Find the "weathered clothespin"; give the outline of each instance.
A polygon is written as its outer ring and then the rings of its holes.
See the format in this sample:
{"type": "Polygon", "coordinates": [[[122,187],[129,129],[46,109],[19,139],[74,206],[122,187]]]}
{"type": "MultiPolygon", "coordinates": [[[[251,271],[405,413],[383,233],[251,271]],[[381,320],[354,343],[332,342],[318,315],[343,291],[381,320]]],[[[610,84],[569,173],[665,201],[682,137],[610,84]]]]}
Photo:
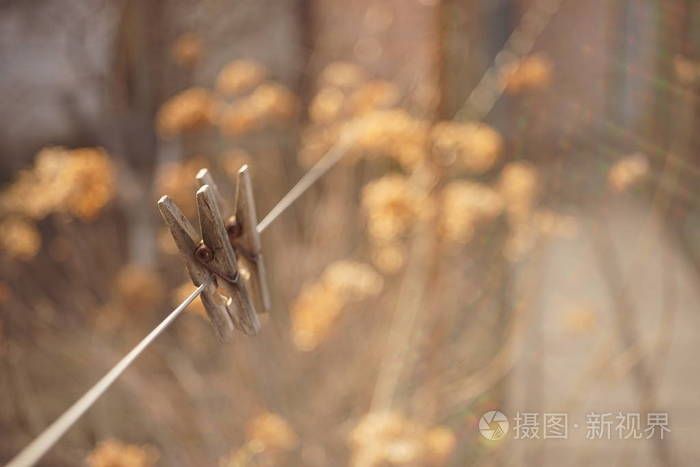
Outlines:
{"type": "Polygon", "coordinates": [[[248,166],[244,165],[239,169],[234,200],[233,208],[224,200],[207,169],[201,169],[196,177],[200,186],[208,185],[213,187],[222,209],[229,238],[238,256],[238,262],[247,284],[252,293],[257,311],[266,312],[270,309],[270,298],[265,267],[262,254],[260,238],[257,228],[257,216],[248,166]]]}
{"type": "Polygon", "coordinates": [[[206,169],[202,169],[197,176],[200,187],[196,194],[201,236],[197,236],[194,228],[181,211],[168,196],[163,196],[158,203],[160,211],[174,238],[179,250],[184,257],[189,274],[195,285],[200,285],[212,275],[214,280],[202,291],[201,298],[206,310],[220,338],[228,341],[235,328],[251,336],[259,332],[260,324],[249,291],[253,294],[261,312],[269,309],[270,301],[260,247],[255,209],[247,166],[239,170],[235,210],[230,209],[206,169]],[[221,289],[227,296],[219,294],[221,289]],[[222,215],[222,207],[226,216],[222,215]]]}

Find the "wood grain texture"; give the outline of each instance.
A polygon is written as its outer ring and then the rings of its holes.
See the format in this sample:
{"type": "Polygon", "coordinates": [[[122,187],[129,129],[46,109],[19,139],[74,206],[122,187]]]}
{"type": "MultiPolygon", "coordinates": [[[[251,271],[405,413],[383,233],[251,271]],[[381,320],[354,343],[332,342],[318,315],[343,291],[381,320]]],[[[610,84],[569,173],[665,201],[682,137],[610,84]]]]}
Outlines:
{"type": "Polygon", "coordinates": [[[251,180],[248,166],[244,165],[238,172],[237,197],[236,212],[235,217],[241,228],[241,236],[236,240],[237,244],[246,254],[240,259],[245,265],[250,277],[249,282],[253,290],[257,309],[263,312],[269,311],[271,306],[270,296],[259,233],[257,229],[257,218],[251,180]]]}
{"type": "MultiPolygon", "coordinates": [[[[174,202],[167,196],[163,196],[158,203],[158,208],[174,239],[180,253],[185,260],[187,270],[194,284],[198,286],[205,282],[210,275],[209,271],[199,263],[194,256],[194,251],[199,243],[195,229],[174,202]]],[[[234,321],[226,299],[217,292],[217,281],[213,279],[201,294],[201,300],[219,338],[225,341],[231,340],[234,327],[234,321]]]]}
{"type": "Polygon", "coordinates": [[[234,314],[234,323],[244,334],[255,335],[261,327],[243,279],[238,269],[237,257],[228,235],[213,187],[204,184],[197,192],[196,197],[203,242],[213,253],[213,259],[207,263],[206,267],[222,279],[219,284],[230,296],[229,308],[234,314]]]}

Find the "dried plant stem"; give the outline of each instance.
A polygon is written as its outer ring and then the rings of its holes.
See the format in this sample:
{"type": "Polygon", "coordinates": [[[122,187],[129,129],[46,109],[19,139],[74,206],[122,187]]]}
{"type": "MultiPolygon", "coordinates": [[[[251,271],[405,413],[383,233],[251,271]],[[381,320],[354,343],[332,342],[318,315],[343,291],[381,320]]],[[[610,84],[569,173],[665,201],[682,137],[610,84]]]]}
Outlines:
{"type": "MultiPolygon", "coordinates": [[[[594,252],[601,275],[607,286],[610,297],[614,307],[618,336],[624,346],[631,349],[635,349],[639,346],[636,328],[637,318],[635,310],[627,294],[626,287],[616,256],[615,248],[608,229],[607,223],[603,214],[598,222],[593,224],[591,237],[593,241],[594,252]]],[[[656,389],[654,385],[649,365],[640,352],[638,360],[631,368],[633,378],[637,386],[639,394],[641,411],[646,412],[654,409],[657,405],[656,389]]],[[[662,465],[669,466],[674,465],[668,439],[654,438],[654,448],[657,456],[662,465]]]]}
{"type": "Polygon", "coordinates": [[[431,226],[424,222],[420,222],[416,227],[410,251],[409,261],[401,284],[388,335],[387,343],[383,355],[371,405],[371,411],[384,410],[391,406],[396,388],[403,373],[406,354],[412,346],[414,335],[414,330],[420,319],[420,313],[424,307],[423,302],[428,275],[428,254],[430,250],[431,226]]]}
{"type": "MultiPolygon", "coordinates": [[[[413,229],[407,265],[401,283],[389,329],[387,342],[380,365],[371,405],[371,411],[388,409],[392,403],[396,388],[404,372],[405,360],[409,349],[413,348],[414,331],[420,322],[420,315],[424,308],[425,291],[428,281],[432,255],[437,234],[435,223],[427,219],[417,221],[413,229]]],[[[420,193],[427,195],[430,191],[434,179],[431,169],[424,167],[415,171],[411,178],[412,185],[420,193]]]]}
{"type": "Polygon", "coordinates": [[[458,380],[447,383],[443,389],[446,400],[444,417],[448,417],[453,414],[457,407],[468,403],[496,384],[507,375],[517,362],[522,351],[527,329],[533,317],[534,303],[539,295],[544,274],[545,262],[544,253],[540,247],[535,250],[540,252],[532,266],[532,271],[526,274],[530,281],[520,302],[513,310],[511,314],[511,319],[507,327],[503,344],[493,359],[477,371],[458,380]]]}

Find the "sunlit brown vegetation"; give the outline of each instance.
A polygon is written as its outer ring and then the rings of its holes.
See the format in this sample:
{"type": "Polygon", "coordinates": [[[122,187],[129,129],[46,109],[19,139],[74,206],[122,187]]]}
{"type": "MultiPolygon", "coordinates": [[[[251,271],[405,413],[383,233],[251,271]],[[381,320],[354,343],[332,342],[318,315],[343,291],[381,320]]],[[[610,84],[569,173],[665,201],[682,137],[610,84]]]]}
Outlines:
{"type": "MultiPolygon", "coordinates": [[[[459,18],[487,18],[495,13],[449,2],[329,4],[302,2],[287,22],[300,21],[301,57],[292,68],[286,44],[275,53],[229,47],[248,21],[266,22],[267,3],[248,18],[240,5],[202,5],[200,14],[213,24],[234,13],[246,19],[225,34],[213,27],[187,28],[162,13],[190,17],[175,5],[160,11],[127,0],[123,11],[115,7],[114,73],[103,84],[110,103],[97,118],[104,120],[94,137],[63,146],[37,134],[44,147],[5,172],[0,197],[0,356],[4,365],[0,385],[0,460],[9,459],[194,289],[174,242],[158,217],[154,201],[167,193],[196,226],[195,173],[209,167],[226,198],[233,200],[238,168],[250,164],[259,220],[301,176],[331,151],[343,150],[343,159],[261,235],[274,303],[257,337],[239,335],[228,345],[217,341],[199,298],[48,456],[46,465],[88,465],[92,467],[150,467],[158,465],[283,466],[355,466],[540,465],[537,457],[519,459],[511,439],[487,443],[477,432],[479,416],[488,410],[588,411],[584,396],[606,378],[624,381],[636,405],[621,408],[617,399],[598,398],[599,410],[681,410],[685,401],[669,409],[658,393],[677,323],[692,319],[674,311],[683,292],[679,277],[697,291],[699,244],[688,225],[697,225],[698,171],[694,131],[700,48],[689,44],[672,60],[659,51],[664,84],[654,78],[645,98],[623,103],[616,49],[600,47],[600,39],[533,37],[533,47],[511,46],[499,60],[459,18]],[[606,93],[576,78],[589,54],[605,54],[606,93]],[[653,288],[636,287],[635,274],[662,263],[646,260],[652,247],[663,251],[663,269],[653,288]],[[642,301],[658,287],[664,311],[642,317],[642,301]],[[362,37],[353,37],[332,11],[348,9],[362,37]],[[515,405],[542,391],[552,397],[533,406],[515,405]],[[153,21],[158,34],[147,35],[133,18],[153,21]],[[535,384],[567,370],[547,391],[535,384]],[[624,104],[638,112],[627,120],[619,116],[624,104]],[[563,360],[546,367],[550,354],[563,360]]],[[[699,458],[673,439],[641,442],[660,466],[699,458]]],[[[574,5],[554,10],[552,21],[575,22],[588,8],[574,5]]],[[[506,2],[518,19],[532,2],[506,2]]],[[[675,0],[678,8],[700,19],[700,8],[675,0]]],[[[543,443],[532,442],[525,451],[538,453],[543,443]]],[[[567,33],[559,22],[554,36],[567,33]]],[[[613,7],[610,20],[622,21],[613,7]]]]}

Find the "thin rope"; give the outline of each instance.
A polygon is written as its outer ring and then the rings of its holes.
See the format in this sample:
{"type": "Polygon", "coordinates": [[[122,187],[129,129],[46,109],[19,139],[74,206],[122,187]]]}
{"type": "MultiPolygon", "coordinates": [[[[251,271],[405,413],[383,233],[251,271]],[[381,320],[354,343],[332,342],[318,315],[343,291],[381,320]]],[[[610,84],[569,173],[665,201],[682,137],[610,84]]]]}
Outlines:
{"type": "Polygon", "coordinates": [[[469,119],[480,120],[487,116],[506,89],[506,80],[502,79],[502,71],[512,65],[532,50],[536,41],[554,16],[561,8],[565,0],[539,0],[525,13],[518,25],[507,40],[504,46],[496,55],[492,66],[483,74],[481,79],[470,94],[464,104],[455,116],[455,120],[469,119]]]}
{"type": "MultiPolygon", "coordinates": [[[[212,279],[211,275],[207,280],[198,287],[154,329],[121,360],[101,379],[56,420],[8,463],[5,467],[31,467],[43,457],[49,449],[55,445],[58,441],[104,393],[131,364],[181,313],[195,298],[199,296],[212,279]]],[[[322,176],[330,170],[344,155],[350,142],[350,138],[344,138],[325,154],[273,208],[257,226],[258,232],[262,232],[311,186],[322,176]]]]}
{"type": "Polygon", "coordinates": [[[210,277],[203,283],[175,309],[154,329],[102,378],[21,452],[6,465],[6,467],[28,467],[34,465],[77,421],[105,392],[115,381],[148,346],[155,340],[206,287],[211,279],[210,277]]]}

